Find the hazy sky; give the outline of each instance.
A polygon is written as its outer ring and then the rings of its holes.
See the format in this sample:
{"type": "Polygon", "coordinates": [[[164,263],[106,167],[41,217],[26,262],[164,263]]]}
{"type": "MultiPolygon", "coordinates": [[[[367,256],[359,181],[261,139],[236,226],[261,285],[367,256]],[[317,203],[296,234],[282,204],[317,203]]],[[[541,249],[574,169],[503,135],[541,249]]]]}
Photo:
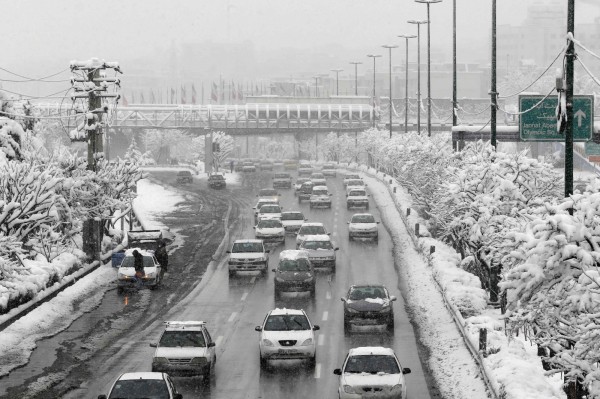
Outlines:
{"type": "MultiPolygon", "coordinates": [[[[426,19],[426,6],[410,0],[118,0],[89,1],[84,0],[15,0],[2,3],[2,55],[0,65],[5,68],[39,76],[53,72],[73,59],[85,59],[95,56],[109,60],[119,60],[126,72],[128,62],[149,54],[164,58],[165,50],[171,43],[212,41],[217,43],[252,41],[259,55],[263,52],[272,52],[281,47],[304,48],[330,46],[340,46],[348,50],[347,58],[339,61],[344,64],[368,51],[383,53],[380,45],[390,43],[403,43],[395,36],[402,33],[416,33],[416,27],[407,24],[406,19],[426,19]]],[[[492,0],[457,0],[458,15],[459,57],[468,58],[477,44],[489,41],[492,0]]],[[[431,5],[432,33],[432,45],[445,48],[450,52],[452,36],[452,0],[431,5]]],[[[498,24],[510,23],[518,24],[523,20],[528,5],[537,2],[551,4],[552,0],[498,0],[498,24]]],[[[589,22],[600,15],[600,0],[577,0],[577,22],[589,22]]],[[[566,9],[566,0],[559,0],[559,4],[566,9]]]]}

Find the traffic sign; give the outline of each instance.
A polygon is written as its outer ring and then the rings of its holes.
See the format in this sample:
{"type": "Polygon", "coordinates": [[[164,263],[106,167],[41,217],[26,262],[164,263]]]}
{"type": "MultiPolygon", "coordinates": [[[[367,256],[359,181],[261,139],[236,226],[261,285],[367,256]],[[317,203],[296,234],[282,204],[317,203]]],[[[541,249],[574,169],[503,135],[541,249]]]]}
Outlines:
{"type": "MultiPolygon", "coordinates": [[[[557,128],[556,108],[558,101],[558,96],[548,96],[545,100],[543,95],[521,95],[519,98],[519,112],[529,111],[520,115],[519,128],[521,140],[528,141],[565,141],[564,133],[558,133],[557,128]]],[[[574,117],[572,122],[573,126],[573,141],[586,141],[591,140],[593,132],[594,117],[593,113],[594,105],[594,97],[586,95],[578,95],[573,97],[573,109],[574,117]]]]}
{"type": "Polygon", "coordinates": [[[589,141],[585,143],[585,154],[588,156],[600,156],[600,144],[592,141],[589,141]]]}

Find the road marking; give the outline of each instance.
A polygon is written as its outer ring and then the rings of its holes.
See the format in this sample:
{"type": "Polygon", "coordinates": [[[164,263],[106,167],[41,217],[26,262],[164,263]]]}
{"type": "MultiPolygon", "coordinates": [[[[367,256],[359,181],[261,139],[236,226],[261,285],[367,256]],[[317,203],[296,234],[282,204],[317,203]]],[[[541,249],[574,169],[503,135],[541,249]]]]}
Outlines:
{"type": "Polygon", "coordinates": [[[336,230],[335,228],[332,234],[334,237],[338,235],[336,230]]]}
{"type": "Polygon", "coordinates": [[[326,294],[326,299],[330,300],[332,297],[331,292],[327,291],[326,294]]]}
{"type": "Polygon", "coordinates": [[[321,363],[318,363],[315,365],[314,378],[318,379],[320,378],[321,370],[321,363]]]}
{"type": "Polygon", "coordinates": [[[228,320],[228,322],[232,322],[235,318],[237,316],[237,312],[233,312],[230,316],[228,320]]]}
{"type": "Polygon", "coordinates": [[[328,311],[325,311],[323,312],[322,321],[327,321],[328,317],[328,311]]]}
{"type": "Polygon", "coordinates": [[[254,284],[256,280],[256,276],[253,276],[250,281],[251,284],[254,284]]]}
{"type": "Polygon", "coordinates": [[[215,346],[218,347],[219,347],[223,339],[223,336],[218,336],[215,341],[215,346]]]}
{"type": "Polygon", "coordinates": [[[244,292],[244,293],[241,298],[241,301],[245,301],[246,297],[247,299],[248,293],[249,292],[244,292]]]}
{"type": "Polygon", "coordinates": [[[323,346],[325,341],[325,335],[323,334],[319,334],[318,339],[318,346],[323,346]]]}

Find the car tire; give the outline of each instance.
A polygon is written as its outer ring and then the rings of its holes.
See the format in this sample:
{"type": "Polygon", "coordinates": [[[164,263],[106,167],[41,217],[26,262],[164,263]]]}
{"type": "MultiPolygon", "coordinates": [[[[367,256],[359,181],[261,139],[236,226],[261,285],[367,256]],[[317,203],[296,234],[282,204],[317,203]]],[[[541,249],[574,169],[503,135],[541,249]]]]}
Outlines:
{"type": "Polygon", "coordinates": [[[349,321],[345,316],[344,318],[344,334],[346,334],[350,333],[351,326],[350,325],[349,321]]]}
{"type": "Polygon", "coordinates": [[[213,365],[211,364],[210,363],[209,370],[202,374],[203,377],[202,382],[204,385],[209,385],[210,383],[213,372],[213,365]]]}
{"type": "Polygon", "coordinates": [[[395,331],[394,330],[395,325],[393,316],[388,321],[387,326],[386,326],[388,331],[391,332],[395,331]]]}
{"type": "Polygon", "coordinates": [[[308,360],[308,364],[310,369],[314,369],[316,366],[316,355],[311,357],[308,360]]]}
{"type": "Polygon", "coordinates": [[[236,273],[236,271],[229,270],[229,277],[231,278],[235,277],[236,273]]]}
{"type": "Polygon", "coordinates": [[[349,234],[348,236],[348,240],[351,241],[353,241],[353,236],[349,234]]]}
{"type": "Polygon", "coordinates": [[[377,243],[378,243],[378,236],[375,236],[374,238],[374,242],[377,243]]]}
{"type": "Polygon", "coordinates": [[[264,358],[261,355],[260,360],[260,367],[263,371],[264,370],[268,368],[268,360],[264,358]]]}

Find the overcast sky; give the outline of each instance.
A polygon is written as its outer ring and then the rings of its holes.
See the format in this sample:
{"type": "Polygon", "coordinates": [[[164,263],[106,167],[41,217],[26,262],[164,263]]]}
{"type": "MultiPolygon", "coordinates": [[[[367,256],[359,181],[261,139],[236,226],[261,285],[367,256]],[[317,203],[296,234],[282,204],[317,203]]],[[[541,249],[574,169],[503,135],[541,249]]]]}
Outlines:
{"type": "MultiPolygon", "coordinates": [[[[416,33],[416,28],[406,23],[406,19],[426,19],[426,6],[409,0],[116,0],[90,1],[76,0],[15,0],[2,3],[2,55],[0,65],[5,68],[39,76],[54,72],[72,59],[86,59],[94,56],[108,60],[120,61],[125,72],[136,58],[152,54],[156,57],[165,57],[164,50],[172,43],[212,41],[216,43],[252,41],[258,55],[284,47],[300,48],[339,46],[348,50],[348,54],[336,55],[344,58],[339,63],[346,65],[348,61],[364,55],[365,50],[382,53],[380,45],[390,43],[401,44],[396,35],[403,33],[416,33]]],[[[458,14],[459,58],[470,59],[477,44],[489,42],[492,0],[457,0],[458,14]]],[[[451,51],[452,29],[452,0],[431,5],[432,31],[432,45],[451,51]]],[[[519,24],[524,19],[527,7],[537,0],[498,0],[498,24],[519,24]]],[[[577,0],[577,22],[589,22],[600,15],[600,0],[577,0]]],[[[560,5],[566,9],[566,0],[559,0],[560,5]]],[[[539,0],[550,5],[552,0],[539,0]]]]}

